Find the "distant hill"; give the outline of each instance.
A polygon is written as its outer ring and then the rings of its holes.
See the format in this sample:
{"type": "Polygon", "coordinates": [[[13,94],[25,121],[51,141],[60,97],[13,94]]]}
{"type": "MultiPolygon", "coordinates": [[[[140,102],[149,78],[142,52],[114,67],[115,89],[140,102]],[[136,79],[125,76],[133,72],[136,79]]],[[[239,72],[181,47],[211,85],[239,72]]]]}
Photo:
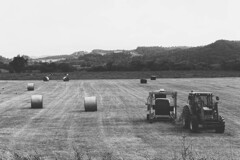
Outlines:
{"type": "Polygon", "coordinates": [[[76,59],[80,56],[84,56],[86,54],[90,54],[88,52],[84,51],[78,51],[73,53],[69,56],[73,59],[76,59]]]}
{"type": "Polygon", "coordinates": [[[174,51],[173,54],[169,54],[169,58],[171,59],[178,60],[185,60],[189,61],[193,63],[198,63],[202,62],[210,64],[214,64],[223,62],[224,61],[235,60],[240,58],[240,41],[231,41],[223,40],[219,40],[211,44],[205,46],[188,48],[187,49],[177,50],[174,51]]]}
{"type": "Polygon", "coordinates": [[[177,51],[187,49],[191,47],[163,47],[155,46],[153,47],[137,47],[137,49],[135,51],[140,54],[143,55],[149,55],[147,54],[154,55],[159,55],[163,54],[163,55],[169,52],[177,51]]]}
{"type": "Polygon", "coordinates": [[[219,40],[211,44],[205,46],[195,47],[172,47],[168,48],[162,47],[138,47],[135,51],[138,53],[147,57],[152,57],[153,59],[158,58],[162,59],[166,59],[174,61],[178,61],[185,60],[190,61],[196,63],[203,61],[204,62],[214,63],[219,62],[223,60],[229,60],[236,59],[240,58],[240,41],[219,40]]]}
{"type": "Polygon", "coordinates": [[[112,50],[103,50],[99,49],[95,49],[93,50],[92,50],[91,54],[101,54],[99,55],[111,54],[115,52],[112,50]]]}
{"type": "Polygon", "coordinates": [[[123,65],[122,67],[135,68],[135,70],[149,69],[151,70],[182,69],[227,69],[225,68],[233,69],[240,68],[240,41],[219,40],[215,42],[208,45],[196,47],[187,47],[183,46],[179,47],[157,47],[159,46],[151,47],[138,47],[134,50],[124,50],[120,52],[109,50],[93,50],[91,57],[88,55],[81,57],[81,61],[87,62],[89,66],[102,66],[109,63],[116,66],[123,65]]]}
{"type": "Polygon", "coordinates": [[[113,70],[157,70],[194,69],[240,69],[240,41],[218,40],[215,42],[204,46],[192,47],[183,46],[165,47],[158,46],[148,47],[142,46],[137,48],[133,50],[111,50],[93,49],[90,53],[82,51],[75,52],[69,55],[62,55],[50,56],[42,58],[34,59],[34,61],[39,61],[54,62],[58,61],[66,63],[71,64],[80,68],[96,68],[100,67],[100,70],[113,70]]]}
{"type": "Polygon", "coordinates": [[[67,55],[61,55],[49,56],[38,58],[34,58],[31,60],[35,61],[50,62],[50,61],[53,62],[68,60],[77,59],[80,57],[78,56],[84,56],[82,55],[88,54],[88,52],[82,51],[78,51],[76,52],[75,52],[69,55],[65,54],[67,55]]]}
{"type": "Polygon", "coordinates": [[[177,64],[182,65],[189,65],[190,68],[199,67],[199,69],[204,68],[209,68],[223,65],[227,63],[239,63],[240,59],[240,41],[219,40],[215,42],[205,46],[193,47],[176,47],[172,48],[156,47],[138,47],[135,51],[145,56],[144,57],[145,61],[152,61],[157,64],[162,64],[165,60],[165,62],[177,64]]]}
{"type": "Polygon", "coordinates": [[[92,54],[98,54],[103,56],[105,55],[116,54],[114,55],[118,54],[122,54],[122,53],[131,55],[132,57],[135,56],[140,56],[140,53],[139,53],[134,50],[108,50],[94,49],[95,50],[91,50],[93,51],[89,53],[92,54]]]}

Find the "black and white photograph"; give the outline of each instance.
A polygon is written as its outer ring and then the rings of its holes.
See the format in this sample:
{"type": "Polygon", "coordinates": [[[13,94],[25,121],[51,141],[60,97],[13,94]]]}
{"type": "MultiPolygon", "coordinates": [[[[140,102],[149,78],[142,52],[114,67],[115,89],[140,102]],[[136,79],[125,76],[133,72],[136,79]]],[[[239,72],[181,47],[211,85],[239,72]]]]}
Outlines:
{"type": "Polygon", "coordinates": [[[240,0],[0,0],[0,160],[240,160],[240,4],[240,0]]]}

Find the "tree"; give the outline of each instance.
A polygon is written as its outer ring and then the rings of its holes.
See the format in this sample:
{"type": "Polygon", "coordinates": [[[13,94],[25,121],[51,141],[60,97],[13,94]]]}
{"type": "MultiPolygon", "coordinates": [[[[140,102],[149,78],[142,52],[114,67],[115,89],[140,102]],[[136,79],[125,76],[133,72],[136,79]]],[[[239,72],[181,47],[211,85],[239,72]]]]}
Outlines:
{"type": "Polygon", "coordinates": [[[10,66],[13,70],[14,71],[18,73],[23,72],[28,63],[28,59],[23,56],[18,55],[18,56],[13,58],[13,59],[9,64],[10,66]]]}
{"type": "Polygon", "coordinates": [[[136,57],[131,59],[133,60],[130,62],[131,68],[131,69],[139,71],[143,69],[144,68],[143,59],[142,61],[141,57],[136,57]]]}
{"type": "Polygon", "coordinates": [[[112,71],[113,66],[113,62],[111,61],[110,61],[106,63],[106,70],[108,71],[112,71]]]}

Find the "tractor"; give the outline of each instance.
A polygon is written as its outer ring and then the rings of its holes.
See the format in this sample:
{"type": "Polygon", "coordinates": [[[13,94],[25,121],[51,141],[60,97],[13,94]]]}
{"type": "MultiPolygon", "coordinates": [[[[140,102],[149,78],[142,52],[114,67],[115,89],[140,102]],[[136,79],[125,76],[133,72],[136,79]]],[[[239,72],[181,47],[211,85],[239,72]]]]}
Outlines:
{"type": "Polygon", "coordinates": [[[163,89],[159,89],[161,90],[153,91],[149,92],[149,97],[148,95],[146,106],[147,104],[147,109],[148,113],[147,116],[147,120],[151,123],[155,120],[157,119],[162,120],[175,120],[177,117],[177,92],[174,92],[166,91],[163,89]],[[173,104],[171,107],[170,103],[171,103],[169,98],[166,97],[170,95],[173,100],[173,104]]]}
{"type": "Polygon", "coordinates": [[[220,97],[216,96],[216,100],[213,99],[214,95],[210,92],[195,92],[191,91],[188,96],[188,104],[183,108],[182,117],[182,121],[183,127],[186,129],[190,129],[192,133],[193,132],[198,132],[200,128],[207,129],[214,129],[216,133],[224,133],[225,127],[225,122],[223,117],[219,115],[218,108],[218,104],[219,98],[220,97]]]}

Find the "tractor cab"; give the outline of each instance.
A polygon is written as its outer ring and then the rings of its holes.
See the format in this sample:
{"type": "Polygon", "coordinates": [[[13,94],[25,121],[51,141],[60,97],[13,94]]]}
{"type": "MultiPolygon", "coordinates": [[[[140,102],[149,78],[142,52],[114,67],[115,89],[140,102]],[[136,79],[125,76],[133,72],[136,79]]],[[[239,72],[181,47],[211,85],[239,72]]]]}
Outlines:
{"type": "Polygon", "coordinates": [[[173,120],[177,118],[177,92],[173,92],[165,91],[164,89],[160,89],[155,91],[149,92],[149,97],[148,95],[146,106],[147,104],[147,110],[148,112],[147,117],[147,121],[148,119],[151,123],[154,120],[158,119],[165,120],[173,120]],[[169,97],[173,99],[173,101],[170,101],[169,97]]]}
{"type": "Polygon", "coordinates": [[[211,106],[213,102],[213,94],[209,92],[190,92],[188,97],[189,103],[200,103],[206,107],[211,107],[211,106]]]}
{"type": "Polygon", "coordinates": [[[217,104],[219,102],[215,101],[214,103],[213,97],[214,97],[212,93],[210,92],[193,92],[189,93],[189,98],[188,96],[189,103],[191,107],[191,110],[197,114],[198,114],[198,118],[201,120],[216,119],[218,119],[218,114],[217,116],[218,111],[217,104]]]}

